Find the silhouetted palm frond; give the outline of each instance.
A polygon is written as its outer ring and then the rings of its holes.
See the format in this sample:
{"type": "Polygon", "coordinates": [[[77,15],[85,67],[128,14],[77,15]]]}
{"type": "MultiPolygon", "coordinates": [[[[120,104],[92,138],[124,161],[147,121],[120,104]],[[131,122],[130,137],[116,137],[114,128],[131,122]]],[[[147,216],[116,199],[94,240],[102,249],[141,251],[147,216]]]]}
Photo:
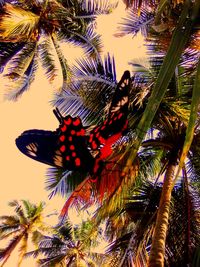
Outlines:
{"type": "Polygon", "coordinates": [[[147,9],[142,8],[140,12],[140,15],[138,15],[138,11],[134,9],[129,9],[127,15],[122,21],[119,25],[117,34],[121,35],[126,34],[132,34],[133,36],[140,32],[142,33],[144,37],[148,37],[147,36],[149,33],[150,28],[153,24],[154,20],[154,15],[152,9],[149,8],[147,9]]]}
{"type": "Polygon", "coordinates": [[[65,115],[69,113],[73,116],[80,116],[84,123],[91,121],[99,122],[103,118],[96,114],[104,115],[104,109],[106,105],[111,99],[111,95],[116,85],[116,79],[115,66],[114,59],[112,59],[108,56],[103,62],[100,58],[90,59],[84,59],[77,61],[77,65],[72,68],[73,77],[71,83],[63,92],[55,97],[53,104],[59,108],[65,115]]]}
{"type": "Polygon", "coordinates": [[[68,171],[52,167],[53,168],[49,168],[47,172],[46,189],[49,191],[51,191],[49,195],[49,198],[51,198],[57,194],[60,194],[61,196],[65,196],[74,190],[75,190],[76,186],[82,182],[85,177],[86,174],[81,173],[76,171],[68,171]]]}

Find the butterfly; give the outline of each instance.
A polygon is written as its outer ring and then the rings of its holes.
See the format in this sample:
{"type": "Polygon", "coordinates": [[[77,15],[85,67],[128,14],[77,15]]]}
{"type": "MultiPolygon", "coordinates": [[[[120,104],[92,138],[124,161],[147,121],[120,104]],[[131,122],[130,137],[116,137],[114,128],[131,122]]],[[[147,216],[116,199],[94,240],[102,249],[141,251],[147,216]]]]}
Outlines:
{"type": "Polygon", "coordinates": [[[74,170],[88,172],[94,176],[98,176],[102,168],[102,161],[103,161],[112,154],[112,145],[121,137],[128,126],[128,120],[127,120],[129,101],[130,77],[130,71],[125,71],[121,79],[118,83],[108,110],[108,115],[104,121],[91,129],[90,127],[83,126],[81,119],[78,117],[72,117],[71,115],[63,116],[57,108],[53,110],[53,111],[59,122],[59,127],[54,131],[38,130],[34,129],[23,132],[16,140],[16,144],[19,150],[27,156],[38,161],[58,168],[62,168],[66,170],[74,170]]]}

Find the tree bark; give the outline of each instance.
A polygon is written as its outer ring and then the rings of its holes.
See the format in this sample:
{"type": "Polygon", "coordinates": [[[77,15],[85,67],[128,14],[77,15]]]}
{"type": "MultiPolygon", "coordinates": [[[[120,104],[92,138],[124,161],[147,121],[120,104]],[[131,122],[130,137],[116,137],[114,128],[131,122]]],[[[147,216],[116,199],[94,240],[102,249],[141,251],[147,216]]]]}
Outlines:
{"type": "Polygon", "coordinates": [[[168,225],[170,206],[172,187],[173,178],[174,176],[174,172],[176,167],[176,163],[171,163],[168,167],[165,174],[164,181],[158,210],[155,228],[151,247],[150,255],[148,263],[148,267],[164,267],[164,266],[165,244],[168,226],[168,225]]]}

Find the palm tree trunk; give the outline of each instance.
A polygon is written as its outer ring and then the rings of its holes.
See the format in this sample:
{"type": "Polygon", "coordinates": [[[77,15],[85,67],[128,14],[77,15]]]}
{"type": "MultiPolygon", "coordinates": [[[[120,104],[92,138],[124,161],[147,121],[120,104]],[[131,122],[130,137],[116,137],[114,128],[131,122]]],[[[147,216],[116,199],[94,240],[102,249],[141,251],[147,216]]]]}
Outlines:
{"type": "Polygon", "coordinates": [[[172,188],[172,185],[176,164],[174,160],[173,163],[169,163],[168,167],[165,174],[164,182],[161,196],[158,210],[155,228],[152,242],[149,260],[148,265],[148,267],[163,267],[164,265],[165,243],[168,226],[169,213],[170,209],[170,204],[172,188]]]}

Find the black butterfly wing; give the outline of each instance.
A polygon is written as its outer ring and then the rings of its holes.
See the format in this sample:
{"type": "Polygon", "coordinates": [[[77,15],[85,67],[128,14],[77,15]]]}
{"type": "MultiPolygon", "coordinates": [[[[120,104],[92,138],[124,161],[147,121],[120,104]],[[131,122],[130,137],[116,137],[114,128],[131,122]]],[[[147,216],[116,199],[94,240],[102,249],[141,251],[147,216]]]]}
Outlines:
{"type": "Polygon", "coordinates": [[[89,138],[89,142],[90,146],[93,151],[98,150],[105,145],[104,151],[111,145],[119,139],[123,133],[127,129],[128,123],[127,119],[128,111],[129,100],[130,78],[130,71],[125,71],[121,79],[118,84],[111,103],[109,109],[108,115],[104,122],[93,129],[90,133],[89,138]]]}
{"type": "Polygon", "coordinates": [[[81,120],[77,117],[73,118],[69,115],[63,118],[59,116],[60,124],[59,128],[55,131],[33,130],[26,131],[20,136],[16,139],[16,144],[20,151],[29,157],[36,160],[49,165],[66,169],[71,170],[80,170],[89,171],[93,168],[94,160],[88,149],[84,129],[81,120]]]}
{"type": "Polygon", "coordinates": [[[43,163],[55,166],[55,162],[54,158],[56,149],[57,149],[57,145],[58,135],[54,132],[50,131],[38,130],[30,130],[23,132],[16,140],[16,144],[19,150],[26,155],[31,158],[39,161],[43,163]]]}

